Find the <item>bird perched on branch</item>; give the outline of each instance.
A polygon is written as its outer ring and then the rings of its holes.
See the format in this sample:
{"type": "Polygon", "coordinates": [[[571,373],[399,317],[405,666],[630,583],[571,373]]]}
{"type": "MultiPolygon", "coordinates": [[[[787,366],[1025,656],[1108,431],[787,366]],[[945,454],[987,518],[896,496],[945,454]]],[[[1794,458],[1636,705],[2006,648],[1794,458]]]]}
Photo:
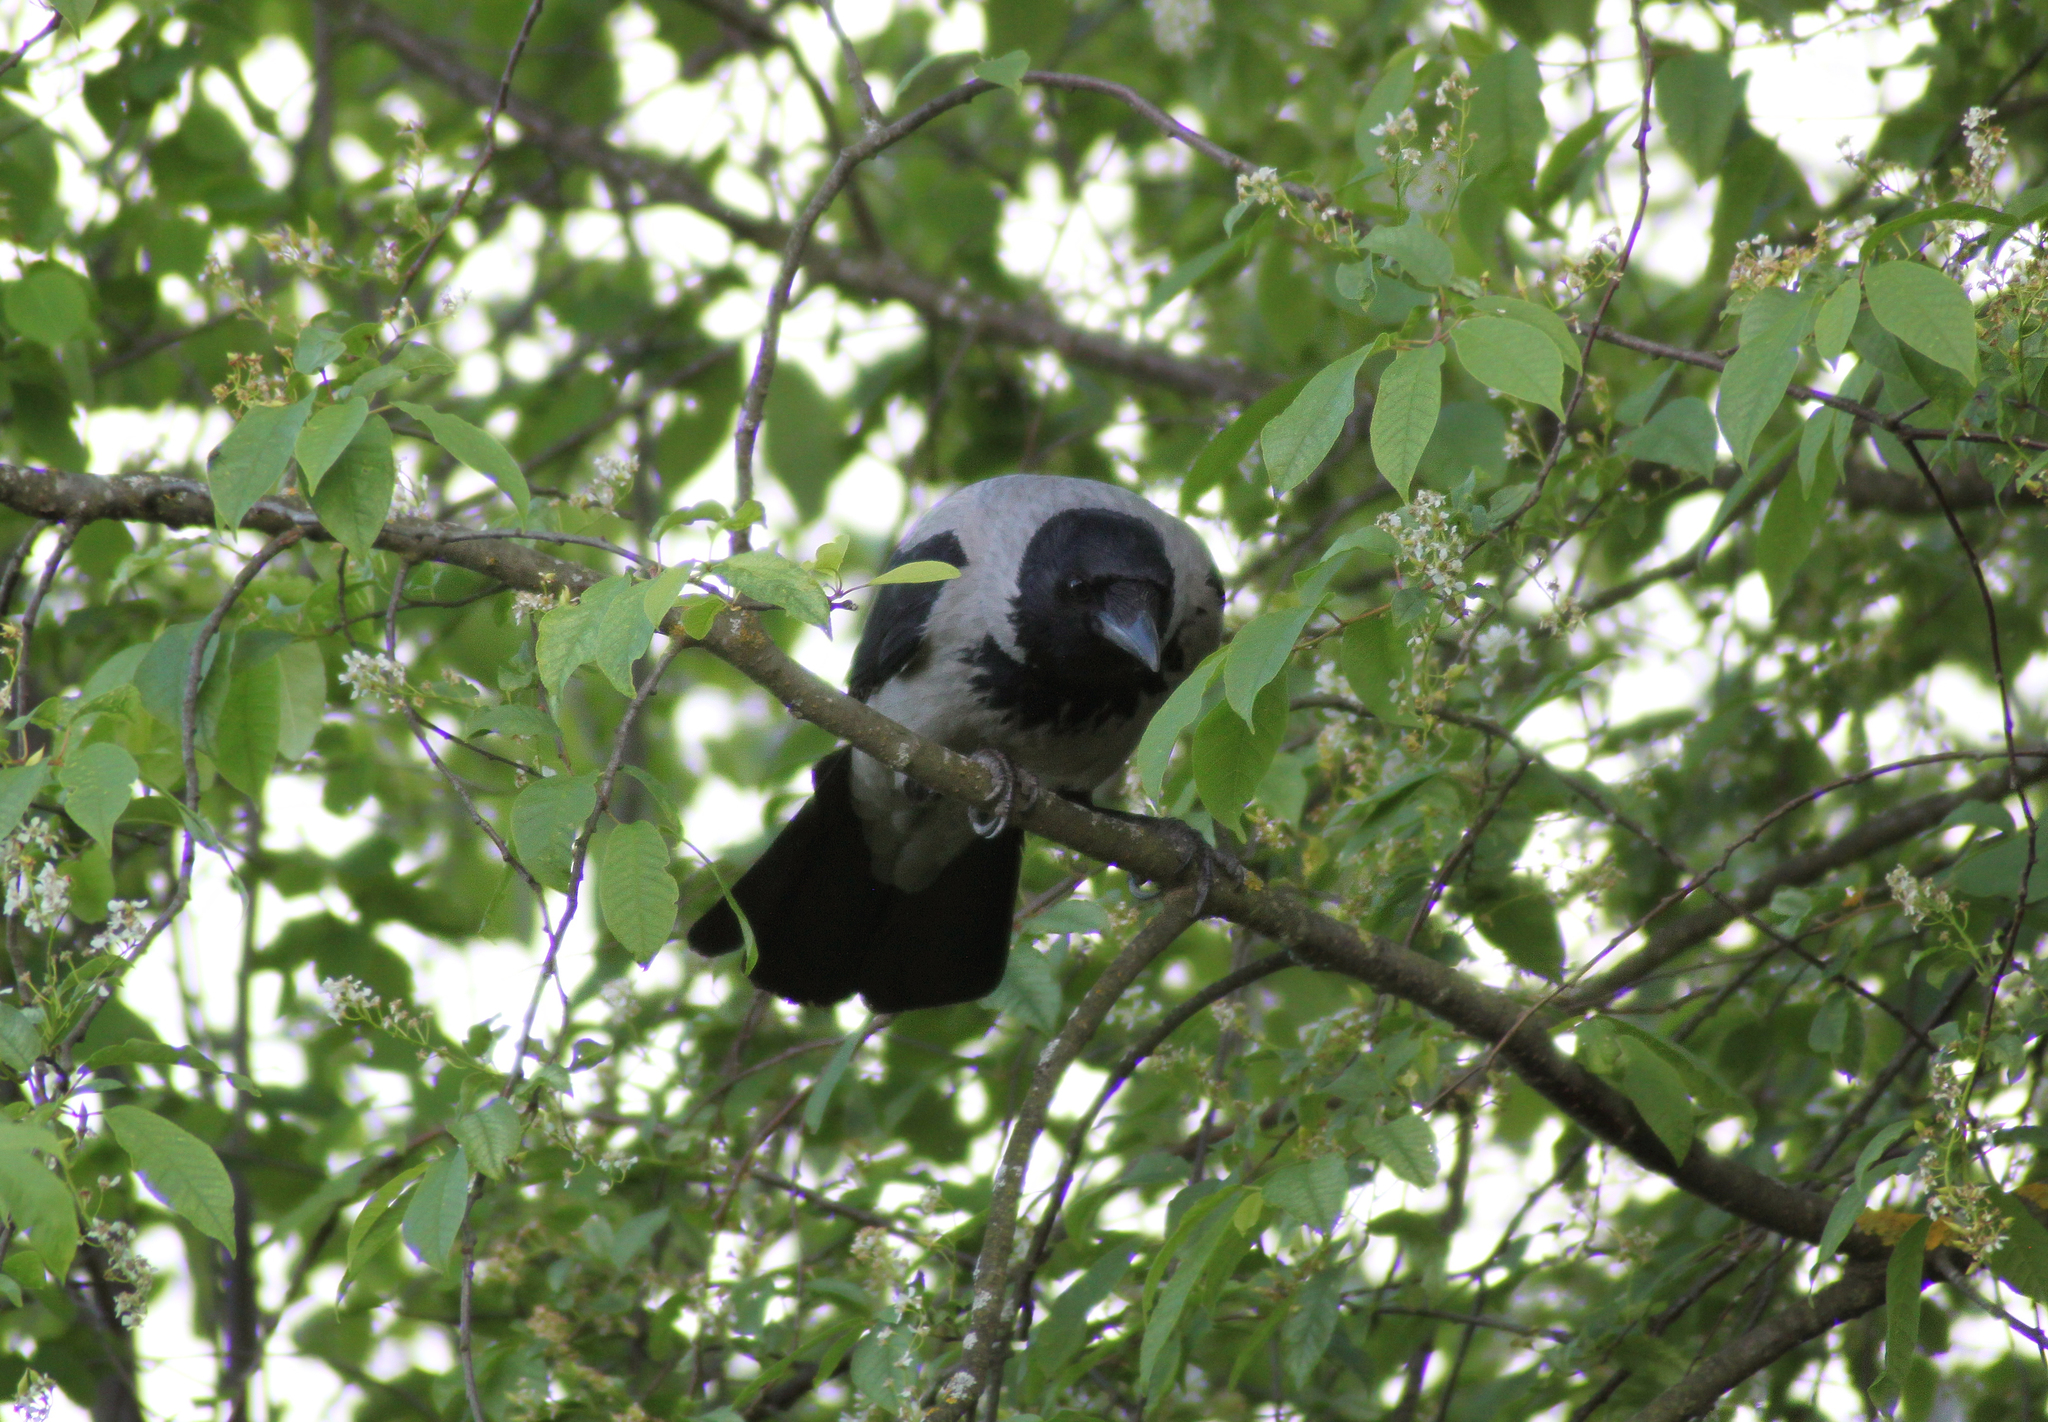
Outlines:
{"type": "MultiPolygon", "coordinates": [[[[888,566],[933,559],[961,569],[950,581],[886,586],[877,592],[849,673],[850,694],[924,736],[983,761],[1014,791],[1021,771],[1040,787],[1082,801],[1122,769],[1154,711],[1221,638],[1222,584],[1206,547],[1185,523],[1115,485],[1070,478],[1013,474],[971,485],[942,500],[907,536],[888,566]]],[[[740,949],[744,935],[733,905],[744,912],[759,951],[752,982],[794,1002],[829,1005],[858,993],[875,1013],[971,1001],[993,991],[1005,973],[1022,853],[1022,833],[1001,815],[980,817],[849,746],[825,756],[813,770],[814,795],[725,898],[688,930],[690,947],[710,956],[740,949]]]]}

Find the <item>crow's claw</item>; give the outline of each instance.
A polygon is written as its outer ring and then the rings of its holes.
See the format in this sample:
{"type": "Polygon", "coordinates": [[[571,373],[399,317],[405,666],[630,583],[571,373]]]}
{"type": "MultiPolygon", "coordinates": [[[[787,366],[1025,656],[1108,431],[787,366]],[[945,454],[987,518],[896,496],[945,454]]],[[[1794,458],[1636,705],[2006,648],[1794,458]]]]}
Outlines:
{"type": "Polygon", "coordinates": [[[1131,888],[1133,897],[1142,901],[1158,898],[1193,874],[1198,893],[1197,914],[1204,907],[1219,873],[1233,884],[1243,886],[1246,878],[1245,868],[1227,848],[1211,845],[1184,821],[1170,818],[1139,816],[1149,825],[1172,841],[1181,854],[1180,867],[1170,879],[1158,880],[1151,889],[1131,888]]]}
{"type": "Polygon", "coordinates": [[[985,749],[975,752],[969,757],[988,771],[996,786],[996,805],[988,810],[968,806],[969,825],[976,834],[985,839],[994,839],[1006,830],[1012,817],[1030,809],[1039,797],[1039,784],[999,751],[985,749]]]}

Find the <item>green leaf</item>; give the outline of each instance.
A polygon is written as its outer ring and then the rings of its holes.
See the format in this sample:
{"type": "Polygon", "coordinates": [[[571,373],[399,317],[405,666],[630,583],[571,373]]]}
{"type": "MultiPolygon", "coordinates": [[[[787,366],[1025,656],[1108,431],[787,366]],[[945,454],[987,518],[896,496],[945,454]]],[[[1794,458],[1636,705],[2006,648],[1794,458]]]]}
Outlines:
{"type": "Polygon", "coordinates": [[[974,65],[972,71],[976,77],[1009,90],[1021,97],[1023,76],[1029,68],[1029,55],[1025,50],[1017,49],[995,58],[984,60],[974,65]]]}
{"type": "MultiPolygon", "coordinates": [[[[1831,454],[1818,459],[1819,468],[1810,488],[1798,476],[1783,479],[1774,493],[1758,534],[1756,558],[1768,590],[1774,612],[1785,608],[1795,574],[1817,544],[1816,536],[1827,521],[1839,472],[1831,454]]],[[[1817,415],[1809,418],[1807,431],[1802,433],[1801,454],[1807,450],[1806,433],[1819,428],[1814,447],[1819,454],[1829,424],[1817,415]]]]}
{"type": "Polygon", "coordinates": [[[401,1232],[404,1243],[423,1264],[435,1270],[446,1270],[452,1262],[468,1206],[471,1175],[465,1150],[459,1144],[429,1165],[405,1212],[401,1232]]]}
{"type": "Polygon", "coordinates": [[[854,448],[844,435],[845,415],[839,403],[826,395],[804,367],[786,362],[779,366],[765,402],[761,447],[767,463],[791,497],[803,521],[813,520],[823,511],[831,483],[846,464],[854,448]]]}
{"type": "Polygon", "coordinates": [[[1111,920],[1105,908],[1096,901],[1084,899],[1067,899],[1033,916],[1022,924],[1019,931],[1023,936],[1040,936],[1066,934],[1100,934],[1111,928],[1111,920]]]}
{"type": "Polygon", "coordinates": [[[1020,945],[1012,948],[1008,954],[1004,976],[996,989],[982,1000],[982,1005],[1021,1022],[1048,1038],[1057,1032],[1064,1015],[1061,988],[1046,956],[1031,947],[1020,945]]]}
{"type": "Polygon", "coordinates": [[[422,1163],[406,1169],[388,1181],[363,1206],[352,1223],[346,1244],[345,1271],[340,1290],[345,1291],[361,1264],[367,1263],[398,1231],[402,1217],[393,1211],[393,1207],[406,1190],[430,1168],[430,1163],[422,1163]]]}
{"type": "Polygon", "coordinates": [[[1267,1202],[1282,1210],[1306,1227],[1327,1235],[1334,1228],[1348,1198],[1349,1184],[1345,1163],[1340,1155],[1327,1154],[1281,1168],[1260,1183],[1260,1188],[1267,1202]]]}
{"type": "Polygon", "coordinates": [[[12,1145],[0,1149],[0,1205],[18,1228],[26,1230],[52,1276],[61,1280],[67,1273],[79,1243],[76,1197],[67,1184],[40,1156],[12,1145]]]}
{"type": "Polygon", "coordinates": [[[1714,415],[1704,401],[1690,396],[1675,399],[1658,411],[1648,423],[1622,437],[1615,445],[1615,452],[1629,458],[1662,464],[1706,479],[1713,474],[1718,441],[1714,415]]]}
{"type": "Polygon", "coordinates": [[[282,661],[274,657],[237,669],[233,674],[214,729],[212,753],[222,777],[253,800],[259,799],[276,759],[282,731],[284,674],[282,661]]]}
{"type": "Polygon", "coordinates": [[[1553,340],[1530,324],[1501,317],[1479,316],[1462,321],[1452,333],[1459,360],[1469,375],[1481,383],[1511,397],[1536,403],[1561,415],[1564,362],[1553,340]]]}
{"type": "Polygon", "coordinates": [[[1922,1290],[1924,1282],[1926,1240],[1933,1221],[1923,1217],[1910,1226],[1894,1247],[1886,1268],[1886,1318],[1884,1368],[1872,1391],[1895,1396],[1905,1379],[1908,1368],[1918,1349],[1922,1290]]]}
{"type": "Polygon", "coordinates": [[[1808,302],[1786,303],[1752,335],[1746,322],[1743,343],[1724,368],[1716,405],[1720,426],[1737,463],[1748,468],[1753,444],[1779,406],[1800,359],[1799,347],[1812,313],[1808,302]]]}
{"type": "Polygon", "coordinates": [[[1985,1261],[1998,1277],[2024,1296],[2038,1303],[2048,1302],[2048,1231],[2018,1195],[2001,1193],[1996,1199],[2007,1220],[2005,1243],[1988,1255],[1985,1261]]]}
{"type": "Polygon", "coordinates": [[[1190,1234],[1177,1256],[1179,1269],[1159,1292],[1147,1316],[1140,1350],[1139,1383],[1141,1394],[1148,1399],[1157,1398],[1171,1380],[1169,1363],[1180,1355],[1175,1339],[1196,1285],[1202,1281],[1212,1257],[1235,1231],[1231,1209],[1222,1207],[1241,1193],[1235,1190],[1219,1191],[1217,1206],[1203,1217],[1201,1227],[1190,1234]]]}
{"type": "Polygon", "coordinates": [[[1515,875],[1498,884],[1475,884],[1462,889],[1458,898],[1461,910],[1468,913],[1480,934],[1519,968],[1554,982],[1561,979],[1565,953],[1555,900],[1540,876],[1515,875]]]}
{"type": "Polygon", "coordinates": [[[42,262],[30,268],[20,279],[6,284],[0,303],[8,324],[20,335],[53,350],[92,333],[94,326],[91,308],[92,288],[85,278],[58,263],[42,262]]]}
{"type": "Polygon", "coordinates": [[[457,1117],[448,1127],[467,1160],[476,1170],[491,1179],[502,1179],[509,1162],[518,1151],[522,1140],[522,1127],[517,1111],[505,1100],[494,1100],[480,1109],[457,1117]]]}
{"type": "Polygon", "coordinates": [[[528,514],[530,499],[529,486],[518,464],[494,435],[458,417],[416,402],[394,401],[394,405],[426,428],[438,444],[457,460],[490,478],[511,500],[522,519],[528,514]]]}
{"type": "MultiPolygon", "coordinates": [[[[1979,842],[1968,857],[1945,874],[1942,881],[1953,892],[1970,898],[2017,899],[2021,893],[2020,875],[2025,871],[2029,855],[2029,835],[2018,832],[1979,842]]],[[[2032,875],[2028,881],[2028,901],[2038,901],[2048,881],[2048,863],[2036,854],[2032,875]]]]}
{"type": "Polygon", "coordinates": [[[1488,56],[1471,66],[1472,82],[1476,92],[1470,102],[1467,123],[1472,142],[1467,169],[1475,177],[1506,169],[1520,184],[1533,180],[1539,146],[1551,136],[1541,97],[1542,83],[1533,50],[1520,45],[1488,56]]]}
{"type": "Polygon", "coordinates": [[[1281,1332],[1282,1358],[1290,1389],[1297,1393],[1308,1387],[1312,1374],[1327,1352],[1339,1320],[1346,1270],[1340,1265],[1318,1271],[1296,1293],[1281,1332]]]}
{"type": "Polygon", "coordinates": [[[1394,626],[1391,615],[1381,615],[1358,620],[1345,629],[1339,648],[1338,668],[1358,699],[1382,720],[1394,725],[1411,726],[1420,723],[1400,709],[1399,694],[1408,681],[1414,665],[1406,641],[1394,626]]]}
{"type": "Polygon", "coordinates": [[[1096,1330],[1088,1315],[1111,1296],[1130,1273],[1131,1254],[1128,1249],[1112,1248],[1089,1266],[1082,1276],[1066,1288],[1048,1310],[1043,1321],[1032,1328],[1026,1352],[1026,1365],[1043,1384],[1050,1384],[1096,1330]]]}
{"type": "Polygon", "coordinates": [[[1227,648],[1224,669],[1226,701],[1247,724],[1253,719],[1255,699],[1285,668],[1297,642],[1317,608],[1313,605],[1265,612],[1237,631],[1227,648]]]}
{"type": "Polygon", "coordinates": [[[219,527],[237,529],[253,504],[275,491],[294,450],[295,440],[311,413],[312,395],[284,406],[252,405],[208,459],[208,481],[219,527]]]}
{"type": "Polygon", "coordinates": [[[307,754],[324,719],[327,688],[325,664],[317,644],[311,641],[296,641],[280,650],[276,659],[280,669],[280,724],[277,751],[287,762],[296,761],[307,754]]]}
{"type": "Polygon", "coordinates": [[[1192,510],[1203,495],[1235,474],[1268,423],[1292,405],[1311,377],[1304,376],[1291,381],[1259,398],[1212,438],[1196,458],[1182,484],[1180,507],[1184,513],[1192,510]]]}
{"type": "Polygon", "coordinates": [[[565,893],[569,886],[575,843],[595,808],[595,775],[545,777],[528,783],[515,798],[511,813],[512,843],[523,864],[539,883],[565,893]]]}
{"type": "Polygon", "coordinates": [[[1411,479],[1435,428],[1441,405],[1441,369],[1446,351],[1442,344],[1433,343],[1401,351],[1380,378],[1371,427],[1371,448],[1381,473],[1405,501],[1409,496],[1411,479]]]}
{"type": "Polygon", "coordinates": [[[52,0],[53,6],[75,33],[84,27],[96,10],[97,0],[52,0]]]}
{"type": "Polygon", "coordinates": [[[1582,347],[1560,315],[1549,307],[1519,298],[1487,295],[1473,301],[1475,309],[1523,323],[1542,333],[1558,351],[1559,358],[1565,366],[1578,371],[1582,366],[1582,347]]]}
{"type": "Polygon", "coordinates": [[[293,368],[301,374],[312,375],[341,358],[348,349],[341,335],[323,326],[308,325],[302,331],[295,345],[292,358],[293,368]]]}
{"type": "Polygon", "coordinates": [[[1456,275],[1455,261],[1450,247],[1428,227],[1420,215],[1415,213],[1401,226],[1375,226],[1359,242],[1363,248],[1390,259],[1415,281],[1426,287],[1442,286],[1456,275]]]}
{"type": "Polygon", "coordinates": [[[939,582],[957,579],[961,574],[961,569],[952,564],[935,560],[916,560],[885,570],[868,581],[868,587],[939,582]]]}
{"type": "Polygon", "coordinates": [[[1210,687],[1227,659],[1228,648],[1220,648],[1203,661],[1169,697],[1146,727],[1132,761],[1145,792],[1156,799],[1163,794],[1165,773],[1172,749],[1182,733],[1199,720],[1208,708],[1210,687]]]}
{"type": "Polygon", "coordinates": [[[44,762],[35,765],[0,768],[0,839],[12,833],[36,797],[48,782],[52,768],[44,762]]]}
{"type": "Polygon", "coordinates": [[[1266,423],[1260,437],[1262,459],[1275,492],[1284,494],[1295,488],[1322,464],[1356,406],[1355,381],[1362,363],[1382,343],[1376,342],[1337,359],[1311,377],[1288,407],[1266,423]]]}
{"type": "Polygon", "coordinates": [[[1820,1241],[1815,1266],[1816,1270],[1832,1257],[1853,1229],[1875,1179],[1870,1173],[1884,1151],[1914,1127],[1913,1122],[1908,1119],[1891,1123],[1874,1135],[1859,1154],[1851,1182],[1833,1206],[1820,1241]]]}
{"type": "Polygon", "coordinates": [[[674,930],[679,896],[678,883],[670,872],[671,853],[659,830],[652,823],[637,821],[620,825],[604,838],[597,866],[599,902],[606,926],[637,962],[647,962],[666,943],[674,930]]]}
{"type": "Polygon", "coordinates": [[[1258,228],[1250,228],[1247,232],[1219,243],[1176,265],[1154,285],[1138,316],[1140,322],[1147,320],[1175,298],[1208,275],[1236,250],[1243,246],[1248,236],[1258,228]]]}
{"type": "Polygon", "coordinates": [[[228,1173],[211,1147],[178,1125],[138,1106],[124,1105],[106,1108],[104,1122],[153,1196],[201,1232],[234,1252],[234,1191],[228,1173]]]}
{"type": "Polygon", "coordinates": [[[1410,1113],[1361,1129],[1358,1137],[1361,1148],[1378,1159],[1403,1181],[1419,1188],[1427,1188],[1435,1182],[1439,1167],[1435,1134],[1422,1116],[1410,1113]]]}
{"type": "Polygon", "coordinates": [[[113,825],[133,797],[133,785],[141,773],[134,758],[123,746],[103,741],[71,753],[57,775],[64,792],[64,809],[71,818],[100,844],[112,843],[113,825]]]}
{"type": "Polygon", "coordinates": [[[1241,816],[1252,800],[1285,735],[1289,703],[1288,690],[1283,680],[1274,680],[1257,696],[1250,724],[1222,702],[1211,709],[1196,730],[1191,748],[1191,767],[1202,803],[1217,823],[1235,833],[1241,833],[1241,816]]]}
{"type": "Polygon", "coordinates": [[[25,1013],[11,1005],[0,1003],[0,1062],[19,1075],[26,1075],[43,1051],[44,1045],[41,1030],[25,1013]]]}
{"type": "Polygon", "coordinates": [[[370,1262],[397,1231],[401,1217],[391,1209],[416,1180],[425,1174],[432,1162],[424,1162],[392,1175],[362,1207],[348,1226],[348,1243],[342,1273],[342,1292],[356,1276],[356,1266],[370,1262]]]}
{"type": "Polygon", "coordinates": [[[644,586],[623,575],[614,575],[585,590],[576,601],[550,610],[540,618],[535,655],[540,676],[552,703],[559,703],[566,680],[581,666],[593,662],[620,695],[633,695],[632,662],[646,653],[656,626],[648,613],[644,586]]]}
{"type": "Polygon", "coordinates": [[[1978,380],[1978,349],[1975,314],[1969,297],[1957,280],[1931,266],[1911,260],[1890,262],[1868,268],[1863,284],[1873,317],[1885,330],[1908,347],[1960,373],[1972,387],[1978,380]]]}
{"type": "Polygon", "coordinates": [[[793,561],[771,551],[755,550],[736,554],[708,568],[723,578],[741,595],[763,604],[779,607],[803,621],[822,628],[828,624],[830,605],[816,578],[793,561]]]}
{"type": "Polygon", "coordinates": [[[812,1088],[804,1112],[804,1128],[807,1133],[815,1133],[821,1128],[837,1086],[868,1034],[869,1026],[865,1025],[842,1039],[812,1088]]]}
{"type": "Polygon", "coordinates": [[[1655,67],[1655,105],[1667,139],[1699,180],[1707,180],[1719,170],[1733,122],[1742,105],[1742,90],[1730,72],[1729,56],[1725,53],[1684,53],[1663,57],[1655,67]]]}
{"type": "Polygon", "coordinates": [[[323,477],[356,438],[368,415],[368,402],[360,394],[318,410],[310,416],[296,438],[294,453],[300,468],[302,485],[309,495],[317,491],[323,477]]]}
{"type": "Polygon", "coordinates": [[[1682,1163],[1688,1154],[1693,1136],[1694,1118],[1693,1103],[1677,1071],[1663,1057],[1632,1036],[1622,1036],[1616,1039],[1624,1060],[1619,1085],[1675,1161],[1682,1163]]]}
{"type": "Polygon", "coordinates": [[[1862,305],[1862,292],[1858,276],[1852,272],[1822,303],[1815,324],[1814,339],[1817,352],[1824,361],[1833,362],[1847,350],[1851,334],[1862,305]]]}

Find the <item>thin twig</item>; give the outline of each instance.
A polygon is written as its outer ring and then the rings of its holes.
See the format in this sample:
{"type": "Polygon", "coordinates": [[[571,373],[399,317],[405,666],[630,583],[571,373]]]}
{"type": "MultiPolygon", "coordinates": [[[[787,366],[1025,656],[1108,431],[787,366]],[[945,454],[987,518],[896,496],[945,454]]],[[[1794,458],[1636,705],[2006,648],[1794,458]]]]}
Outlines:
{"type": "MultiPolygon", "coordinates": [[[[22,703],[35,628],[43,604],[67,553],[84,525],[67,522],[60,526],[58,539],[31,594],[23,615],[21,634],[15,649],[15,665],[5,704],[6,709],[18,715],[25,710],[22,703]]],[[[27,730],[24,726],[19,743],[22,754],[26,754],[27,730]]]]}
{"type": "Polygon", "coordinates": [[[497,154],[497,124],[507,105],[514,75],[535,24],[543,8],[544,0],[531,0],[520,29],[506,60],[495,99],[485,121],[483,149],[464,186],[446,215],[433,231],[400,282],[397,295],[400,300],[406,296],[451,226],[462,214],[480,178],[497,154]]]}
{"type": "Polygon", "coordinates": [[[1170,889],[1161,900],[1159,911],[1100,974],[1039,1058],[1028,1090],[1013,1121],[993,1186],[974,1276],[974,1303],[963,1344],[961,1365],[939,1389],[939,1404],[927,1414],[932,1422],[964,1422],[1000,1370],[1007,1352],[1012,1254],[1025,1175],[1033,1149],[1044,1128],[1052,1098],[1066,1070],[1099,1029],[1112,1006],[1143,969],[1199,918],[1208,897],[1201,885],[1170,889]]]}
{"type": "Polygon", "coordinates": [[[22,61],[29,50],[39,41],[56,30],[61,22],[61,16],[53,11],[50,18],[43,27],[28,38],[0,64],[0,75],[4,75],[22,61]]]}
{"type": "MultiPolygon", "coordinates": [[[[781,267],[769,292],[756,359],[742,402],[734,438],[735,462],[735,507],[742,506],[754,497],[753,460],[769,386],[776,368],[780,329],[794,283],[815,226],[859,166],[939,116],[996,87],[978,79],[936,97],[896,122],[871,129],[863,138],[843,149],[794,223],[785,242],[781,267]]],[[[734,553],[749,548],[749,532],[742,527],[731,534],[734,553]]]]}
{"type": "Polygon", "coordinates": [[[475,1266],[475,1236],[472,1224],[465,1219],[462,1230],[462,1269],[459,1302],[458,1345],[462,1363],[464,1386],[472,1422],[489,1422],[479,1394],[474,1357],[472,1300],[475,1266]]]}

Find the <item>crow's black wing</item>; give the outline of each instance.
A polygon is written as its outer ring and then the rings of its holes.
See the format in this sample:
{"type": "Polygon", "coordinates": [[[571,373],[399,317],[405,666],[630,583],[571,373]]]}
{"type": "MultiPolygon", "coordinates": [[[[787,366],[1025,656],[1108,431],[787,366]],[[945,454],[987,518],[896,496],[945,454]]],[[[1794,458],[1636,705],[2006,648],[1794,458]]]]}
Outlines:
{"type": "MultiPolygon", "coordinates": [[[[849,672],[849,693],[865,702],[886,682],[914,666],[924,652],[925,632],[932,610],[946,583],[889,585],[877,590],[849,672]]],[[[899,549],[887,565],[893,568],[909,562],[929,560],[949,563],[964,570],[969,562],[958,537],[948,530],[899,549]]]]}

